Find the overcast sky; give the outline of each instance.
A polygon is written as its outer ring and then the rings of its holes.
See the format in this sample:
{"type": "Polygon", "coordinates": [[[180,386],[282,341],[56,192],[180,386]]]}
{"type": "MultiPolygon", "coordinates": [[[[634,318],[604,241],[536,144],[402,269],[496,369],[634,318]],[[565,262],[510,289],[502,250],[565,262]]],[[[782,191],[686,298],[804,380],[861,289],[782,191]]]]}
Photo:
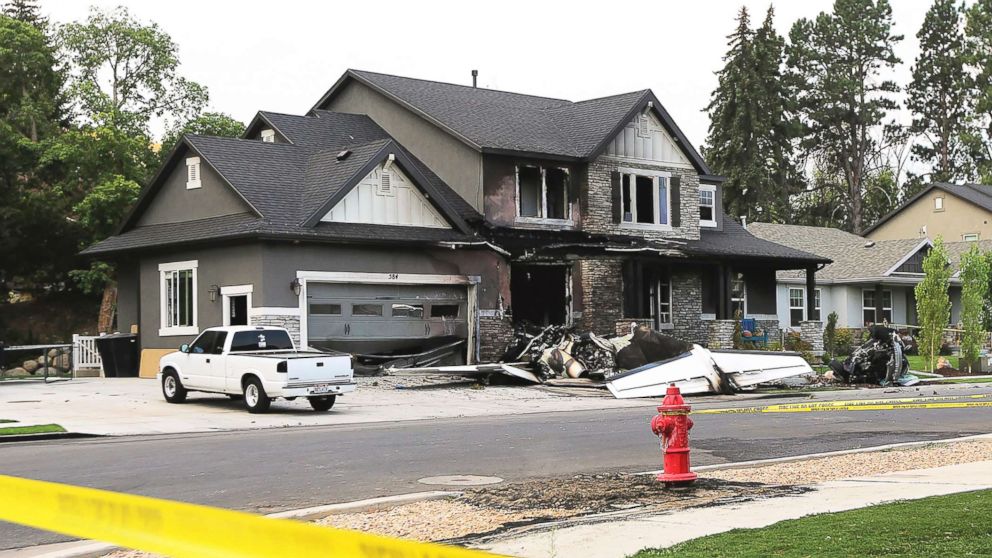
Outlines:
{"type": "MultiPolygon", "coordinates": [[[[42,10],[61,23],[84,18],[90,5],[108,8],[123,4],[140,20],[157,22],[179,45],[183,74],[209,88],[211,108],[247,122],[258,109],[304,114],[348,67],[434,80],[471,84],[470,70],[480,70],[479,86],[573,100],[581,100],[651,87],[695,146],[705,140],[709,120],[703,110],[716,83],[714,72],[720,68],[738,8],[746,4],[756,22],[762,21],[769,2],[745,0],[674,0],[589,2],[571,1],[428,2],[379,0],[374,2],[169,0],[41,0],[42,10]]],[[[904,63],[896,76],[902,85],[909,81],[909,69],[918,51],[915,35],[929,6],[930,0],[892,0],[896,31],[907,36],[896,51],[904,63]]],[[[830,9],[831,0],[794,0],[776,3],[776,27],[785,36],[794,21],[830,9]]]]}

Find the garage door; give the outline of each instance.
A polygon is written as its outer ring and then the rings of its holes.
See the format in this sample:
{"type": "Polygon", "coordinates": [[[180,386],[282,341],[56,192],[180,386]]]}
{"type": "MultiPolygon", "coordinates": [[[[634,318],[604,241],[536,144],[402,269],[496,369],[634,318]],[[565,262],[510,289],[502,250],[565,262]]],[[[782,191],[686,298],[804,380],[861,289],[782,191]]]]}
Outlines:
{"type": "Polygon", "coordinates": [[[309,282],[307,290],[308,308],[308,339],[311,346],[357,353],[379,353],[396,354],[439,345],[456,338],[467,339],[469,332],[467,290],[465,286],[439,285],[405,285],[326,283],[309,282]]]}

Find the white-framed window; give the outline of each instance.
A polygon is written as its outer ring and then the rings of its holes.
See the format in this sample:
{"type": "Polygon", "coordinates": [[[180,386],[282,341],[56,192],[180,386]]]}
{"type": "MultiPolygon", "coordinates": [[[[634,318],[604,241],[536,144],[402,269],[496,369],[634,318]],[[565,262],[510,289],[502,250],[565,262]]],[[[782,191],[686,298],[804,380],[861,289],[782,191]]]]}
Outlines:
{"type": "Polygon", "coordinates": [[[716,185],[699,185],[699,201],[700,223],[700,227],[717,227],[716,216],[716,185]]]}
{"type": "Polygon", "coordinates": [[[659,324],[672,324],[672,291],[670,277],[666,274],[658,279],[654,286],[654,291],[651,295],[651,299],[655,302],[653,310],[656,314],[656,322],[659,324]]]}
{"type": "Polygon", "coordinates": [[[160,336],[185,335],[196,335],[199,331],[197,325],[197,276],[198,260],[189,261],[164,263],[159,265],[160,281],[160,336]]]}
{"type": "Polygon", "coordinates": [[[817,321],[821,320],[821,289],[817,288],[814,291],[814,307],[813,311],[809,313],[807,320],[817,321]]]}
{"type": "Polygon", "coordinates": [[[738,272],[733,274],[731,278],[731,315],[736,318],[738,310],[743,318],[747,316],[747,308],[746,284],[743,274],[738,272]]]}
{"type": "Polygon", "coordinates": [[[944,209],[944,199],[942,196],[938,196],[934,198],[934,211],[943,211],[944,209]]]}
{"type": "Polygon", "coordinates": [[[805,318],[805,288],[789,288],[789,295],[790,325],[793,327],[797,327],[805,318]]]}
{"type": "Polygon", "coordinates": [[[260,134],[260,137],[263,142],[271,143],[275,143],[275,134],[274,130],[270,129],[263,129],[260,134]]]}
{"type": "Polygon", "coordinates": [[[187,173],[187,178],[186,189],[196,189],[201,187],[200,157],[191,157],[186,159],[187,173]]]}
{"type": "Polygon", "coordinates": [[[223,306],[222,312],[223,326],[237,325],[250,325],[251,320],[249,314],[252,304],[253,284],[244,285],[222,286],[220,290],[223,306]]]}
{"type": "Polygon", "coordinates": [[[620,169],[621,179],[621,198],[622,226],[637,228],[654,228],[671,229],[671,194],[669,185],[670,173],[648,171],[633,169],[620,169]]]}
{"type": "Polygon", "coordinates": [[[566,221],[571,219],[569,199],[569,170],[566,168],[531,165],[518,165],[516,169],[517,185],[517,217],[521,220],[543,220],[566,221]]]}
{"type": "Polygon", "coordinates": [[[963,241],[970,242],[975,242],[979,241],[980,237],[980,233],[967,233],[962,236],[963,241]]]}
{"type": "MultiPolygon", "coordinates": [[[[876,293],[874,289],[866,289],[862,291],[863,322],[865,325],[875,323],[875,308],[876,304],[875,295],[876,293]]],[[[890,323],[892,322],[892,293],[889,289],[882,291],[882,308],[883,312],[882,316],[884,321],[890,323]]]]}

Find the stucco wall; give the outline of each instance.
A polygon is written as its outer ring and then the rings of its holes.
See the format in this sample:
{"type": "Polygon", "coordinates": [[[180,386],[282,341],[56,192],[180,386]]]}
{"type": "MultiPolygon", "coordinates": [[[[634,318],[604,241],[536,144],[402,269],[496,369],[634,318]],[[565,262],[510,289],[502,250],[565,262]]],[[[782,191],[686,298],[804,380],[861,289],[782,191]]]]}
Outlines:
{"type": "Polygon", "coordinates": [[[940,236],[947,242],[964,240],[963,234],[979,233],[982,240],[992,239],[992,213],[942,190],[934,189],[902,210],[867,236],[874,240],[903,239],[923,238],[919,229],[926,224],[928,238],[940,236]],[[936,197],[944,197],[944,211],[934,211],[936,197]]]}
{"type": "Polygon", "coordinates": [[[541,226],[530,223],[517,223],[517,196],[516,171],[518,165],[530,165],[560,168],[567,168],[569,172],[569,202],[572,226],[578,229],[582,219],[580,205],[578,201],[580,193],[584,188],[585,173],[582,165],[565,163],[558,161],[501,156],[485,155],[483,161],[483,174],[484,212],[487,221],[497,226],[508,226],[561,229],[562,225],[558,224],[541,226]]]}
{"type": "Polygon", "coordinates": [[[187,169],[184,158],[197,155],[189,150],[180,158],[156,194],[153,203],[149,204],[137,222],[137,226],[190,221],[220,216],[251,212],[251,208],[223,180],[217,172],[210,168],[205,159],[201,158],[200,170],[201,174],[201,188],[187,190],[187,169]]]}
{"type": "Polygon", "coordinates": [[[340,112],[367,115],[422,161],[476,209],[482,213],[482,157],[480,153],[431,123],[363,84],[352,80],[331,102],[320,108],[340,112]]]}

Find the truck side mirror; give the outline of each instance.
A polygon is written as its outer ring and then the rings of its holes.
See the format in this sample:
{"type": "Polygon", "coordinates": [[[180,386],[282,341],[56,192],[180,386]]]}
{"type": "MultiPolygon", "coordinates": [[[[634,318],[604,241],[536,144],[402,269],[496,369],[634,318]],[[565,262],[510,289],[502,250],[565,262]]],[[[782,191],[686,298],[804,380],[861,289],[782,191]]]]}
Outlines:
{"type": "Polygon", "coordinates": [[[188,353],[189,351],[189,345],[187,344],[183,344],[179,347],[179,351],[183,353],[188,353]]]}

